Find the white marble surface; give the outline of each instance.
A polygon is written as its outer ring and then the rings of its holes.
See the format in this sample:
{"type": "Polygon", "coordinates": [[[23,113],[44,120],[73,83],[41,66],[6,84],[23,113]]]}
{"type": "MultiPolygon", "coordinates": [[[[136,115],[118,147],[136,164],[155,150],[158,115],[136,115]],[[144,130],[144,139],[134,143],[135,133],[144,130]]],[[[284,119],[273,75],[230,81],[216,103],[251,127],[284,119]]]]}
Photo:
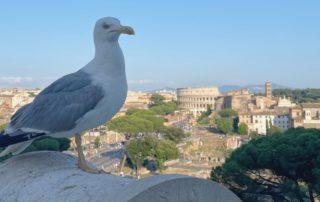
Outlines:
{"type": "Polygon", "coordinates": [[[0,202],[7,202],[16,201],[20,202],[51,201],[132,201],[190,201],[240,201],[232,192],[218,184],[208,180],[203,180],[180,175],[160,175],[140,180],[126,178],[105,174],[92,174],[86,173],[78,169],[76,165],[77,160],[73,157],[59,152],[46,152],[44,151],[25,154],[14,157],[4,162],[0,163],[0,202]]]}

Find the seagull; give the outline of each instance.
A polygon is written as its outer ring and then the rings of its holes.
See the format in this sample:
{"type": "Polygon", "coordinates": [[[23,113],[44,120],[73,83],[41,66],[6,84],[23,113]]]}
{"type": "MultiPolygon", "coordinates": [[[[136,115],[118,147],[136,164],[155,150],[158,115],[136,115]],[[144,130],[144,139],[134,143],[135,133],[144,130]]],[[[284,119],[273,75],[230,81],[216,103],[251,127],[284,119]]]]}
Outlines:
{"type": "Polygon", "coordinates": [[[78,167],[84,171],[91,173],[101,173],[98,169],[93,168],[86,163],[81,144],[81,134],[82,132],[96,127],[105,123],[113,117],[120,109],[124,104],[127,94],[127,83],[125,71],[125,63],[123,54],[118,42],[119,36],[122,34],[134,35],[134,29],[128,26],[122,26],[117,18],[110,17],[106,17],[98,20],[95,25],[94,32],[95,56],[89,63],[79,70],[73,73],[64,76],[54,82],[37,95],[32,103],[26,105],[19,109],[11,118],[10,122],[2,134],[0,134],[0,147],[6,147],[6,149],[0,153],[0,157],[11,153],[14,155],[21,153],[36,139],[43,136],[48,136],[58,138],[65,137],[69,138],[75,135],[75,140],[78,156],[78,167]]]}

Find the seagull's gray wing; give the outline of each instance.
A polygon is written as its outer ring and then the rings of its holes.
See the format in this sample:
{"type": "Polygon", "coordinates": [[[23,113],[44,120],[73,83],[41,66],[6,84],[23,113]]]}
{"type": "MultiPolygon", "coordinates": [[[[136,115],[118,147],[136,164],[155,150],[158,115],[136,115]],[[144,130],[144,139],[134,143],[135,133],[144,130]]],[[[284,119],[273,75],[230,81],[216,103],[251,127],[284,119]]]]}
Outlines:
{"type": "Polygon", "coordinates": [[[89,74],[79,70],[78,72],[64,76],[50,85],[45,89],[35,98],[33,102],[23,107],[15,113],[11,119],[10,125],[15,129],[25,128],[29,128],[38,130],[47,131],[50,133],[60,132],[69,130],[75,127],[77,120],[84,116],[88,112],[93,109],[104,96],[104,90],[99,86],[93,85],[89,74]]]}

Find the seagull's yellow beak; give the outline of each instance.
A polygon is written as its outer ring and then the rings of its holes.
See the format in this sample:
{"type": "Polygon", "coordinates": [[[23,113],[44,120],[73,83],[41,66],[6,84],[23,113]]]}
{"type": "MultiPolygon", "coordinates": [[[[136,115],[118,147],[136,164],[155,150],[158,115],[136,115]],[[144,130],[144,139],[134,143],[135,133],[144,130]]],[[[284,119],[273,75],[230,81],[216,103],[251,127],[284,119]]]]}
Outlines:
{"type": "Polygon", "coordinates": [[[135,33],[133,29],[134,28],[132,28],[129,26],[121,26],[117,29],[113,31],[117,31],[119,33],[131,35],[134,35],[135,33]]]}

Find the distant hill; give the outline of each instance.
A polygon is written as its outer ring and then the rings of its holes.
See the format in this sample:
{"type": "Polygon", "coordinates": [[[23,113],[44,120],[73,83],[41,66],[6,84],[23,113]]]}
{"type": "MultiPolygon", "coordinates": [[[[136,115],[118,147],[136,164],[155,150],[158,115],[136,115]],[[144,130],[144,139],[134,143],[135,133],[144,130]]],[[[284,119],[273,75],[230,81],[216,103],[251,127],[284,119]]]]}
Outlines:
{"type": "Polygon", "coordinates": [[[224,85],[219,87],[219,91],[222,93],[225,93],[229,91],[241,89],[243,87],[236,85],[224,85]]]}
{"type": "Polygon", "coordinates": [[[165,91],[176,92],[176,88],[168,87],[166,87],[164,88],[152,90],[146,91],[150,93],[155,93],[161,91],[165,91]]]}
{"type": "Polygon", "coordinates": [[[273,95],[276,96],[281,97],[283,96],[290,97],[294,102],[299,103],[304,103],[315,102],[320,103],[320,89],[312,88],[313,89],[310,88],[306,89],[276,89],[273,91],[273,95]]]}
{"type": "MultiPolygon", "coordinates": [[[[237,90],[243,88],[248,88],[251,93],[265,93],[265,85],[263,84],[260,84],[256,85],[248,85],[244,86],[232,85],[224,85],[219,87],[220,92],[224,93],[233,90],[237,90]]],[[[290,87],[281,85],[273,83],[272,84],[272,88],[275,89],[293,89],[290,87]]]]}
{"type": "MultiPolygon", "coordinates": [[[[219,91],[222,93],[226,93],[226,92],[234,90],[238,90],[242,88],[248,88],[251,93],[263,93],[265,92],[265,88],[264,84],[258,84],[256,85],[248,85],[244,86],[236,85],[223,85],[219,87],[219,91]]],[[[169,87],[159,88],[161,89],[149,90],[145,92],[153,93],[161,91],[171,91],[176,92],[176,88],[169,87]]],[[[293,88],[277,84],[273,83],[272,84],[272,88],[275,89],[293,89],[293,88]]]]}

